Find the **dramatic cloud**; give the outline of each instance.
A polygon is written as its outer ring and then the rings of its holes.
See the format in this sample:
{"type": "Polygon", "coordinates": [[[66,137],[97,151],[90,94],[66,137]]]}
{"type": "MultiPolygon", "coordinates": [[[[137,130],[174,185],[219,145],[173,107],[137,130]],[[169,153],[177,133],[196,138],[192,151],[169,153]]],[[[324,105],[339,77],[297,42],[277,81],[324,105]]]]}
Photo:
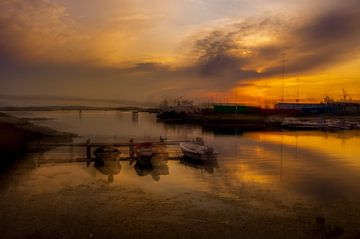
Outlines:
{"type": "MultiPolygon", "coordinates": [[[[151,1],[109,0],[105,2],[98,0],[81,1],[59,0],[0,0],[0,81],[1,85],[0,94],[67,95],[84,97],[147,100],[157,100],[161,97],[179,95],[194,97],[200,97],[212,92],[229,92],[236,87],[256,87],[259,81],[271,81],[281,78],[282,68],[282,56],[284,52],[286,76],[310,75],[345,64],[359,56],[360,50],[360,2],[353,0],[319,0],[316,4],[309,0],[300,4],[293,1],[277,0],[271,4],[264,0],[230,0],[231,6],[211,0],[205,1],[190,0],[182,1],[151,1]],[[252,16],[251,11],[258,13],[252,16]]],[[[352,77],[354,86],[359,76],[352,77]]],[[[338,78],[328,84],[343,80],[338,78]]]]}
{"type": "Polygon", "coordinates": [[[360,3],[355,1],[345,7],[341,7],[315,16],[291,18],[271,16],[263,19],[243,19],[237,23],[231,23],[213,30],[195,41],[194,51],[199,57],[193,69],[205,80],[220,87],[231,87],[237,83],[262,78],[280,75],[282,71],[282,54],[285,54],[285,69],[287,74],[297,74],[306,72],[343,61],[350,60],[359,53],[360,43],[360,3]]]}

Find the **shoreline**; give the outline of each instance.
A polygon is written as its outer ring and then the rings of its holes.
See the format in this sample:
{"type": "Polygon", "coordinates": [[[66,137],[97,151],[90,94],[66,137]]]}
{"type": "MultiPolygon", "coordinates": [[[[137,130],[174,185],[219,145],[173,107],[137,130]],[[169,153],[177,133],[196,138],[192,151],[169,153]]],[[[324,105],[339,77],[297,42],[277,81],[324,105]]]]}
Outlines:
{"type": "MultiPolygon", "coordinates": [[[[76,135],[72,133],[62,132],[46,127],[36,125],[30,122],[26,119],[14,117],[1,112],[0,113],[0,152],[1,156],[0,163],[0,169],[10,165],[27,153],[28,149],[27,147],[29,143],[36,141],[43,142],[41,141],[54,142],[71,142],[76,135]]],[[[38,145],[41,147],[41,144],[38,145]]]]}

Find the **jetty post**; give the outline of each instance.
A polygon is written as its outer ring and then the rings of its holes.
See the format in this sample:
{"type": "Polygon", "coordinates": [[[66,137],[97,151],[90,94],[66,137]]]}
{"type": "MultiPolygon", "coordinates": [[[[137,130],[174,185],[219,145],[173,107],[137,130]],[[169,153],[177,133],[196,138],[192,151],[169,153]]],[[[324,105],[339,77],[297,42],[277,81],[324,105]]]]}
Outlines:
{"type": "Polygon", "coordinates": [[[91,158],[91,140],[89,137],[86,142],[86,158],[89,159],[91,158]]]}
{"type": "Polygon", "coordinates": [[[130,158],[134,158],[134,152],[135,154],[134,147],[134,140],[131,138],[129,142],[130,143],[129,146],[129,154],[130,158]]]}

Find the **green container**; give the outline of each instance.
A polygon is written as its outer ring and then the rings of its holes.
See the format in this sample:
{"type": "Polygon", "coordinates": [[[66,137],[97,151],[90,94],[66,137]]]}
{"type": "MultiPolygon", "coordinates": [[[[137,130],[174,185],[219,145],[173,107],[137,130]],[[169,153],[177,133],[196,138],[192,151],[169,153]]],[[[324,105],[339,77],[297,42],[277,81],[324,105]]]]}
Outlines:
{"type": "Polygon", "coordinates": [[[214,112],[217,113],[236,113],[237,106],[235,105],[214,105],[214,112]]]}
{"type": "Polygon", "coordinates": [[[260,108],[256,107],[240,105],[214,105],[214,112],[217,113],[252,113],[259,112],[260,110],[260,108]]]}

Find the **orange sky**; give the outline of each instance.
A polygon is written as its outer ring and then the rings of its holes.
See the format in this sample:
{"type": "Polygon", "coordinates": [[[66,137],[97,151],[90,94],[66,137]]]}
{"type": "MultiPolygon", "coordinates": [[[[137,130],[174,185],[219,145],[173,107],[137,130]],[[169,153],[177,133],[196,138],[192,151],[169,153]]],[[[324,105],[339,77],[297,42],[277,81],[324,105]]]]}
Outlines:
{"type": "Polygon", "coordinates": [[[360,57],[360,3],[354,0],[320,0],[316,1],[266,0],[231,0],[227,1],[207,0],[172,0],[168,1],[122,0],[81,0],[77,1],[63,0],[0,0],[0,77],[1,84],[0,95],[17,96],[80,97],[94,99],[117,100],[129,100],[155,103],[166,97],[184,96],[199,101],[235,101],[265,105],[272,103],[282,98],[282,53],[284,53],[284,95],[286,100],[293,101],[298,97],[304,101],[320,101],[326,94],[338,100],[342,95],[342,89],[346,90],[352,99],[360,99],[360,57]]]}

